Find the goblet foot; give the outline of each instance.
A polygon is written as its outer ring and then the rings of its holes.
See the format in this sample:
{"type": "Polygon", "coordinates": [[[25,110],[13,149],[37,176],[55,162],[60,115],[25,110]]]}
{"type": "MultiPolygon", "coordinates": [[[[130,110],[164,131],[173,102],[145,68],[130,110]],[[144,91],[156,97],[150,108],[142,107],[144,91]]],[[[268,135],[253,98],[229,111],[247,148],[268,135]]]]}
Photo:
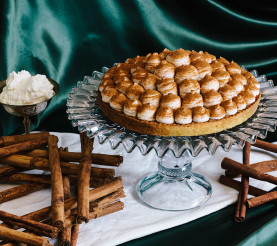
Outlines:
{"type": "Polygon", "coordinates": [[[211,185],[205,177],[197,173],[191,172],[191,162],[189,161],[182,165],[180,163],[182,159],[170,158],[164,157],[158,164],[158,172],[153,174],[148,175],[139,182],[137,186],[137,195],[143,202],[151,207],[158,209],[175,211],[191,209],[202,205],[211,197],[212,189],[211,185]]]}

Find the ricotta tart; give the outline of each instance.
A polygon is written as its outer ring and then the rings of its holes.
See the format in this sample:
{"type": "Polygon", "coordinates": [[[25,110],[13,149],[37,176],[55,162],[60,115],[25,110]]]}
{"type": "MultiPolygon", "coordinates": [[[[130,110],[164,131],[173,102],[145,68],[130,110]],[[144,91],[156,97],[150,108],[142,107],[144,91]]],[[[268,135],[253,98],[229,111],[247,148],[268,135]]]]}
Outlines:
{"type": "Polygon", "coordinates": [[[180,49],[173,51],[166,49],[159,53],[155,52],[144,56],[138,56],[132,59],[128,58],[124,63],[120,63],[109,69],[102,79],[99,88],[97,101],[104,114],[112,121],[128,129],[141,133],[162,136],[197,136],[220,132],[238,125],[244,122],[254,114],[258,107],[261,95],[259,84],[251,73],[242,69],[235,61],[229,61],[222,57],[217,58],[207,52],[199,51],[199,52],[180,49]]]}

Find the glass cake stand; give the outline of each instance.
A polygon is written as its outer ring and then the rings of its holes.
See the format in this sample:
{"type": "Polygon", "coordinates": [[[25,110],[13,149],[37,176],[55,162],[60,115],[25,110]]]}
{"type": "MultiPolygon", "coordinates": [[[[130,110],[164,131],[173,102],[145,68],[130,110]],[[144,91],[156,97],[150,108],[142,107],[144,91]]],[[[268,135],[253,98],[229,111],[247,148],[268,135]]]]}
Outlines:
{"type": "Polygon", "coordinates": [[[68,119],[71,120],[73,126],[78,128],[79,132],[86,132],[89,138],[97,137],[101,144],[109,142],[112,149],[115,149],[122,144],[128,153],[132,152],[137,146],[142,155],[146,155],[153,149],[160,158],[158,162],[158,172],[143,177],[137,186],[137,195],[146,204],[154,208],[165,210],[184,210],[194,208],[203,204],[210,198],[212,191],[211,183],[201,175],[191,171],[191,157],[196,157],[203,149],[207,150],[209,154],[213,155],[219,147],[223,148],[225,151],[229,151],[234,144],[243,149],[246,140],[252,144],[254,144],[257,137],[264,139],[268,131],[275,132],[277,120],[277,90],[274,86],[272,80],[267,80],[265,75],[259,76],[256,70],[251,71],[261,86],[262,97],[258,108],[256,112],[252,117],[242,124],[231,129],[223,131],[219,133],[194,137],[164,137],[142,134],[128,130],[112,122],[106,118],[96,103],[97,90],[101,79],[109,68],[103,67],[101,71],[94,71],[91,76],[87,76],[74,87],[68,97],[67,104],[68,119]]]}

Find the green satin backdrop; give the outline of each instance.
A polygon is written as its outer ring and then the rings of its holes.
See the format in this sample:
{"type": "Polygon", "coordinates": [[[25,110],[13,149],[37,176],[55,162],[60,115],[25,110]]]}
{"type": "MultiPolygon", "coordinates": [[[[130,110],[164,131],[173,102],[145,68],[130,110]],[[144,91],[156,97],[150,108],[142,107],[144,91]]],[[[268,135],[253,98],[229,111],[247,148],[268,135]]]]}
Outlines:
{"type": "MultiPolygon", "coordinates": [[[[68,94],[79,80],[104,66],[111,66],[115,62],[122,62],[127,58],[162,50],[166,47],[170,49],[182,48],[192,50],[203,50],[235,61],[241,65],[245,65],[250,69],[257,69],[260,74],[264,74],[269,78],[277,81],[277,4],[272,1],[207,1],[195,0],[191,1],[115,0],[1,0],[0,4],[0,80],[6,79],[9,73],[13,71],[27,70],[33,74],[43,74],[57,81],[60,86],[60,92],[52,101],[46,111],[33,119],[32,130],[44,130],[66,132],[76,132],[67,119],[65,104],[68,94]]],[[[223,245],[233,245],[239,243],[249,245],[260,232],[256,230],[272,219],[276,225],[276,213],[272,206],[268,205],[253,211],[252,220],[260,219],[261,224],[249,223],[249,228],[244,230],[237,229],[244,227],[230,222],[232,206],[217,213],[180,227],[168,231],[162,235],[177,236],[173,241],[177,243],[179,237],[182,246],[184,242],[194,245],[191,236],[198,237],[198,241],[207,244],[205,238],[209,233],[213,233],[214,237],[209,237],[212,245],[221,245],[223,236],[230,235],[234,231],[238,236],[228,237],[228,242],[223,245]],[[196,228],[200,228],[199,233],[191,234],[196,228]],[[206,223],[211,220],[215,223],[206,223]]],[[[7,135],[23,132],[22,119],[10,115],[0,108],[0,135],[7,135]]],[[[155,244],[166,245],[166,241],[161,234],[156,234],[149,240],[132,242],[130,245],[151,243],[155,244]]],[[[263,245],[276,245],[276,229],[267,223],[267,239],[263,245]]],[[[267,139],[272,140],[277,140],[276,133],[271,133],[267,139]]]]}

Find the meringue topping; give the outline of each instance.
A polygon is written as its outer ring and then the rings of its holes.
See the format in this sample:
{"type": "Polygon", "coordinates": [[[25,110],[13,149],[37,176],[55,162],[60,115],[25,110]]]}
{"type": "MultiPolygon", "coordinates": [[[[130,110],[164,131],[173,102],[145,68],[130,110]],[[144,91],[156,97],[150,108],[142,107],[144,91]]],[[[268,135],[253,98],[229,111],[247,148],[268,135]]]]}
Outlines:
{"type": "Polygon", "coordinates": [[[124,77],[122,81],[118,82],[115,86],[116,89],[122,93],[124,93],[125,94],[128,88],[132,85],[133,85],[133,82],[131,80],[126,77],[124,77]]]}
{"type": "Polygon", "coordinates": [[[113,76],[117,77],[115,76],[120,77],[126,77],[130,78],[131,76],[131,75],[128,70],[121,68],[119,68],[115,73],[115,75],[113,76]]]}
{"type": "Polygon", "coordinates": [[[192,51],[190,54],[190,58],[191,62],[194,62],[198,60],[203,60],[204,58],[203,59],[203,54],[198,53],[200,52],[192,51]]]}
{"type": "Polygon", "coordinates": [[[220,88],[219,91],[221,93],[223,100],[224,101],[229,100],[236,96],[237,94],[237,93],[234,87],[231,86],[227,84],[228,85],[224,85],[226,86],[220,88]]]}
{"type": "Polygon", "coordinates": [[[185,95],[182,101],[182,106],[184,106],[190,109],[195,107],[202,106],[203,106],[203,99],[201,94],[197,93],[189,93],[185,95]]]}
{"type": "Polygon", "coordinates": [[[171,93],[169,94],[168,94],[162,97],[160,104],[161,107],[169,107],[173,109],[176,109],[180,107],[181,105],[181,100],[179,96],[177,95],[175,95],[171,93]]]}
{"type": "Polygon", "coordinates": [[[203,60],[204,60],[209,63],[210,63],[216,60],[216,57],[214,55],[210,54],[207,52],[200,51],[199,53],[203,55],[203,60]]]}
{"type": "Polygon", "coordinates": [[[198,80],[200,80],[206,76],[204,75],[211,75],[212,73],[212,69],[210,65],[207,61],[201,60],[203,61],[199,60],[192,63],[192,65],[197,69],[198,73],[198,80]]]}
{"type": "Polygon", "coordinates": [[[231,75],[231,79],[234,80],[240,81],[243,85],[246,85],[247,84],[247,80],[245,76],[241,74],[236,73],[231,75]]]}
{"type": "Polygon", "coordinates": [[[238,109],[236,103],[231,99],[226,101],[225,101],[221,103],[221,106],[224,107],[225,111],[227,115],[235,115],[237,113],[238,109]]]}
{"type": "Polygon", "coordinates": [[[236,73],[240,74],[241,72],[241,67],[236,63],[232,61],[230,64],[226,65],[226,69],[229,73],[230,74],[238,74],[236,73]]]}
{"type": "Polygon", "coordinates": [[[143,86],[145,90],[149,89],[153,89],[153,91],[156,87],[156,85],[160,80],[161,79],[157,76],[153,74],[149,73],[141,82],[141,86],[143,86]]]}
{"type": "Polygon", "coordinates": [[[137,118],[141,120],[150,121],[154,121],[155,119],[155,112],[156,114],[157,107],[150,103],[146,103],[148,104],[145,104],[139,107],[137,114],[137,118]]]}
{"type": "Polygon", "coordinates": [[[226,71],[220,70],[216,70],[216,71],[212,73],[212,76],[216,78],[219,82],[219,87],[223,87],[227,84],[230,79],[230,74],[226,71]]]}
{"type": "Polygon", "coordinates": [[[162,60],[166,59],[166,57],[171,51],[169,49],[165,48],[162,52],[159,53],[159,57],[160,56],[162,60]]]}
{"type": "Polygon", "coordinates": [[[143,105],[142,104],[139,100],[135,99],[129,99],[124,103],[123,110],[124,114],[125,114],[129,116],[136,117],[137,113],[139,107],[143,105]]]}
{"type": "Polygon", "coordinates": [[[140,96],[140,102],[141,100],[142,104],[145,104],[150,103],[157,107],[159,107],[160,101],[160,100],[162,96],[158,91],[150,89],[147,90],[140,96]]]}
{"type": "Polygon", "coordinates": [[[223,100],[221,94],[219,92],[212,90],[211,90],[203,95],[203,99],[204,103],[203,103],[205,107],[208,107],[220,104],[223,100]]]}
{"type": "Polygon", "coordinates": [[[114,83],[112,79],[105,79],[107,80],[102,80],[99,86],[99,91],[102,92],[102,90],[106,87],[114,87],[114,83]]]}
{"type": "Polygon", "coordinates": [[[224,58],[222,57],[221,57],[217,59],[217,61],[223,63],[225,65],[231,64],[230,63],[230,62],[224,58]]]}
{"type": "Polygon", "coordinates": [[[212,62],[211,61],[210,65],[212,68],[212,70],[213,72],[219,70],[226,71],[226,69],[223,63],[220,62],[216,60],[212,62]]]}
{"type": "Polygon", "coordinates": [[[133,78],[131,78],[134,83],[141,83],[142,80],[145,79],[149,72],[145,69],[140,67],[136,67],[138,68],[133,72],[132,77],[133,78]]]}
{"type": "Polygon", "coordinates": [[[146,69],[153,73],[156,67],[160,64],[161,60],[161,58],[158,53],[154,52],[156,53],[150,54],[151,55],[147,58],[145,68],[146,69]]]}
{"type": "Polygon", "coordinates": [[[190,63],[190,51],[186,50],[180,48],[180,49],[171,52],[166,56],[166,60],[170,63],[171,63],[176,67],[178,67],[182,65],[189,65],[190,63]]]}
{"type": "Polygon", "coordinates": [[[249,84],[245,86],[245,91],[248,92],[252,93],[255,97],[259,95],[260,92],[259,87],[258,89],[255,85],[251,84],[249,84]]]}
{"type": "Polygon", "coordinates": [[[200,86],[198,82],[196,80],[192,79],[187,79],[183,80],[178,86],[179,86],[179,93],[181,98],[183,98],[187,93],[191,93],[195,92],[200,93],[200,86]]]}
{"type": "Polygon", "coordinates": [[[123,94],[121,93],[119,93],[111,97],[110,102],[109,100],[110,107],[118,111],[122,111],[124,103],[127,101],[127,97],[123,94]]]}
{"type": "Polygon", "coordinates": [[[200,85],[200,89],[203,94],[211,90],[217,91],[219,88],[219,82],[215,77],[208,75],[206,75],[203,79],[199,81],[200,85]]]}
{"type": "Polygon", "coordinates": [[[258,82],[257,81],[255,78],[249,78],[247,81],[248,84],[250,85],[250,84],[260,89],[260,83],[258,82]]]}
{"type": "Polygon", "coordinates": [[[208,121],[210,116],[210,112],[207,108],[199,106],[200,107],[196,107],[192,109],[193,121],[194,122],[199,123],[208,121]]]}
{"type": "Polygon", "coordinates": [[[174,65],[170,63],[165,60],[162,60],[162,61],[155,69],[154,73],[160,77],[161,78],[172,78],[174,77],[175,69],[174,65]]]}
{"type": "Polygon", "coordinates": [[[255,102],[255,96],[249,91],[244,91],[239,94],[239,95],[243,96],[245,100],[247,105],[249,105],[255,102]]]}
{"type": "Polygon", "coordinates": [[[109,76],[109,78],[113,78],[119,68],[115,67],[111,67],[104,76],[104,78],[107,76],[109,76]]]}
{"type": "Polygon", "coordinates": [[[235,97],[232,99],[234,103],[236,103],[238,111],[245,109],[247,105],[245,98],[244,99],[243,95],[239,94],[239,95],[235,97]]]}
{"type": "Polygon", "coordinates": [[[139,99],[141,95],[141,94],[145,92],[144,88],[140,85],[136,83],[135,84],[130,86],[126,91],[126,96],[131,99],[139,99]]]}
{"type": "Polygon", "coordinates": [[[173,94],[177,95],[178,94],[177,85],[172,79],[163,79],[162,82],[157,85],[158,90],[162,95],[166,95],[170,93],[173,94]]]}
{"type": "Polygon", "coordinates": [[[209,108],[210,112],[210,118],[214,120],[218,120],[224,118],[226,114],[224,107],[223,107],[219,105],[214,105],[216,106],[211,106],[213,107],[209,108]]]}
{"type": "Polygon", "coordinates": [[[192,122],[192,111],[186,107],[182,106],[184,107],[181,107],[175,110],[174,113],[175,122],[179,124],[188,124],[192,122]]]}
{"type": "Polygon", "coordinates": [[[157,109],[156,114],[156,121],[162,123],[169,124],[173,124],[174,122],[174,116],[173,109],[169,107],[161,107],[157,109]]]}
{"type": "Polygon", "coordinates": [[[243,76],[247,79],[251,79],[251,78],[255,79],[254,75],[251,73],[247,71],[243,70],[241,72],[243,76]]]}
{"type": "Polygon", "coordinates": [[[198,75],[198,71],[197,70],[194,66],[190,65],[183,65],[177,68],[176,69],[175,78],[175,82],[178,84],[185,79],[197,79],[198,75]]]}
{"type": "Polygon", "coordinates": [[[112,97],[113,96],[118,94],[119,93],[115,88],[111,87],[106,87],[102,90],[101,94],[102,98],[102,101],[108,103],[112,97]]]}
{"type": "Polygon", "coordinates": [[[160,64],[161,60],[162,60],[158,53],[156,52],[155,52],[149,56],[146,61],[146,64],[150,64],[155,67],[160,64]]]}
{"type": "Polygon", "coordinates": [[[133,63],[136,64],[143,64],[145,59],[145,57],[143,56],[137,56],[133,59],[133,63]]]}
{"type": "Polygon", "coordinates": [[[131,66],[131,64],[125,63],[118,63],[116,67],[122,70],[125,70],[129,73],[131,66]]]}
{"type": "Polygon", "coordinates": [[[237,94],[241,92],[244,88],[244,86],[242,82],[238,80],[234,80],[234,79],[228,82],[228,86],[229,85],[236,89],[237,94]]]}

